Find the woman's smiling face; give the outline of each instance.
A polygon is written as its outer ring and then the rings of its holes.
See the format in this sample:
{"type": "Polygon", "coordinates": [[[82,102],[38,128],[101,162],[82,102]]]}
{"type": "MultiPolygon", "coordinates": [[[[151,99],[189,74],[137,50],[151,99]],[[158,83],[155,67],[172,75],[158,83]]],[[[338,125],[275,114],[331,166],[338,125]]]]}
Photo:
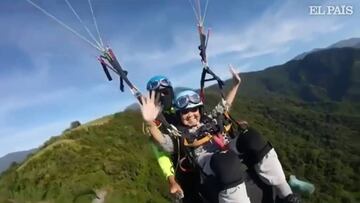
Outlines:
{"type": "Polygon", "coordinates": [[[196,107],[194,108],[186,109],[181,111],[180,113],[180,117],[182,124],[188,127],[194,127],[200,125],[200,121],[201,117],[200,112],[198,107],[196,107]]]}

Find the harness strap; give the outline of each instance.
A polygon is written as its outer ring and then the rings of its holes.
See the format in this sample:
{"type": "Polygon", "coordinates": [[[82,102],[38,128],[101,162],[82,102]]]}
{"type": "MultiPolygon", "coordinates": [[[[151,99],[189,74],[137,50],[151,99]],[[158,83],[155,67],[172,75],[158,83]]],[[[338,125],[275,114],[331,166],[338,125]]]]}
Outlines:
{"type": "Polygon", "coordinates": [[[105,73],[108,80],[111,81],[112,81],[112,78],[109,72],[105,63],[102,59],[100,60],[99,58],[102,67],[105,73]]]}
{"type": "Polygon", "coordinates": [[[229,124],[224,126],[225,133],[226,132],[227,132],[231,129],[232,125],[231,123],[229,124]]]}
{"type": "Polygon", "coordinates": [[[209,68],[207,59],[206,50],[210,33],[209,29],[207,33],[205,33],[203,24],[198,26],[198,31],[200,39],[200,46],[199,44],[198,48],[200,51],[199,55],[201,56],[201,61],[203,64],[203,68],[201,76],[200,87],[200,95],[203,102],[205,102],[205,95],[204,88],[205,82],[216,80],[218,84],[222,98],[224,98],[223,90],[224,82],[209,68]],[[207,73],[208,74],[212,77],[207,79],[206,78],[207,73]]]}
{"type": "Polygon", "coordinates": [[[218,84],[220,91],[221,97],[224,98],[225,98],[223,92],[223,86],[226,84],[207,66],[205,66],[202,71],[200,84],[201,90],[200,95],[204,103],[205,94],[204,96],[204,90],[205,82],[216,80],[218,84]],[[206,75],[208,74],[213,77],[212,78],[206,79],[206,75]]]}
{"type": "Polygon", "coordinates": [[[215,142],[218,146],[222,151],[223,151],[228,149],[228,145],[226,144],[225,144],[223,135],[219,134],[215,136],[213,136],[214,143],[215,142]]]}
{"type": "Polygon", "coordinates": [[[191,143],[189,143],[185,137],[184,141],[184,145],[187,147],[191,147],[195,148],[200,146],[208,142],[213,139],[213,136],[209,134],[207,134],[207,135],[200,139],[197,139],[191,143]]]}
{"type": "Polygon", "coordinates": [[[123,79],[120,75],[120,88],[121,92],[124,92],[124,88],[123,79]]]}
{"type": "Polygon", "coordinates": [[[207,63],[207,59],[206,52],[207,44],[209,36],[209,30],[207,34],[204,33],[204,27],[202,26],[198,26],[198,30],[200,39],[200,44],[198,48],[200,51],[199,55],[201,56],[201,59],[203,63],[207,63]]]}
{"type": "Polygon", "coordinates": [[[231,122],[228,126],[224,126],[224,127],[226,131],[226,132],[230,130],[232,125],[232,123],[233,123],[237,124],[240,128],[244,130],[248,128],[249,126],[247,121],[241,120],[236,120],[230,115],[228,111],[225,111],[223,114],[225,118],[231,121],[231,122]]]}

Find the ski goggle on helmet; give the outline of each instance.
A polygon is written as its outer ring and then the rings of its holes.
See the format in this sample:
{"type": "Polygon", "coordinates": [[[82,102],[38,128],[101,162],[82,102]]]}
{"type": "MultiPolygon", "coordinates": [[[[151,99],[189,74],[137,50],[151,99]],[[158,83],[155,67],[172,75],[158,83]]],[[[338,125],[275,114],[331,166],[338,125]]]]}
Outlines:
{"type": "Polygon", "coordinates": [[[147,84],[147,90],[149,91],[153,90],[157,90],[161,87],[165,87],[164,88],[168,87],[172,87],[171,83],[167,77],[158,75],[159,76],[155,76],[150,79],[147,84]]]}
{"type": "Polygon", "coordinates": [[[193,108],[200,106],[204,105],[203,104],[199,95],[199,94],[192,90],[184,90],[186,91],[182,91],[177,94],[175,99],[174,104],[177,110],[183,110],[193,108]]]}

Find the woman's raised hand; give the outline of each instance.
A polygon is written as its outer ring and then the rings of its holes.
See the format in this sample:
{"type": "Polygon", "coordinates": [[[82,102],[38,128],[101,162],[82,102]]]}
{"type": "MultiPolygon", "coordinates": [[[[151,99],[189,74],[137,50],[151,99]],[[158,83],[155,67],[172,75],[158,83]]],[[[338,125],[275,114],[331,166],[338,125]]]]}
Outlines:
{"type": "Polygon", "coordinates": [[[144,97],[145,96],[141,97],[141,102],[140,107],[144,121],[151,123],[157,118],[162,109],[160,102],[160,95],[155,92],[156,91],[151,91],[148,96],[144,97]]]}
{"type": "Polygon", "coordinates": [[[239,85],[241,83],[241,79],[238,73],[236,73],[236,71],[232,65],[230,63],[229,68],[233,78],[233,81],[235,85],[239,85]]]}

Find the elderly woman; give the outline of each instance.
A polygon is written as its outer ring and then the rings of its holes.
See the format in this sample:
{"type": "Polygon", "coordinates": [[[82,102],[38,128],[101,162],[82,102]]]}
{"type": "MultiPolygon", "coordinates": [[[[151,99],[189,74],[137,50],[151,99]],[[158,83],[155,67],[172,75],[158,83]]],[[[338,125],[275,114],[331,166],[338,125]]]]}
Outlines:
{"type": "MultiPolygon", "coordinates": [[[[176,108],[179,122],[178,128],[182,135],[181,143],[187,148],[191,163],[195,163],[196,167],[200,169],[202,183],[206,183],[211,177],[215,177],[218,182],[212,186],[215,187],[220,186],[219,198],[219,202],[249,202],[244,182],[246,175],[245,171],[246,169],[241,161],[243,160],[253,165],[257,172],[264,182],[275,187],[280,197],[286,199],[286,202],[295,202],[290,188],[287,184],[280,163],[277,158],[276,154],[269,143],[263,140],[261,136],[254,130],[250,128],[243,131],[243,136],[237,136],[233,139],[225,135],[210,135],[217,131],[210,132],[204,132],[204,128],[210,125],[216,117],[228,111],[236,95],[237,90],[240,84],[240,77],[231,68],[231,72],[233,76],[234,84],[227,96],[225,100],[218,105],[209,116],[203,115],[202,110],[203,105],[198,94],[193,91],[184,91],[177,95],[174,103],[176,108]],[[232,150],[228,150],[224,146],[228,146],[232,150]],[[240,154],[243,159],[234,153],[240,154]]],[[[153,121],[159,113],[161,108],[160,104],[156,100],[154,92],[151,97],[143,98],[142,112],[144,119],[149,125],[150,132],[155,140],[166,149],[174,152],[173,141],[167,134],[163,134],[156,126],[153,121]]]]}

